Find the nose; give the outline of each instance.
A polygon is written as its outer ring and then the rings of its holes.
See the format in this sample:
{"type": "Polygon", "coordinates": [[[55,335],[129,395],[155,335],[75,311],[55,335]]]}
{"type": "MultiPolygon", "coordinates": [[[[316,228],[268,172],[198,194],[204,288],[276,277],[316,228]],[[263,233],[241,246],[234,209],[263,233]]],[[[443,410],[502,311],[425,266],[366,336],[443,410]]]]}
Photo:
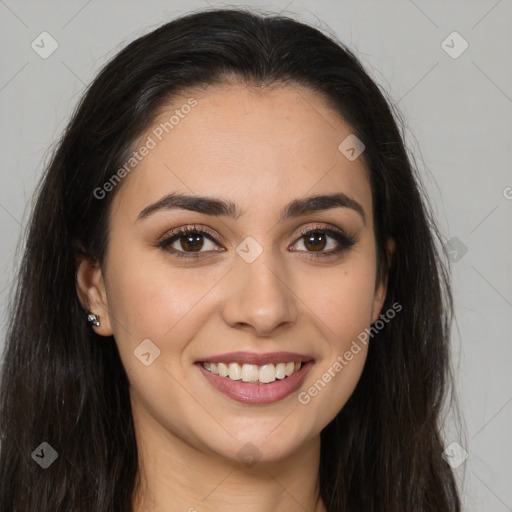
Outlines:
{"type": "Polygon", "coordinates": [[[229,285],[226,293],[227,297],[223,310],[223,317],[226,324],[233,328],[251,331],[257,336],[265,337],[270,336],[279,328],[289,327],[297,321],[297,299],[290,286],[286,270],[281,266],[272,265],[270,258],[264,257],[265,251],[255,261],[249,264],[241,259],[237,261],[236,268],[229,275],[229,285]]]}

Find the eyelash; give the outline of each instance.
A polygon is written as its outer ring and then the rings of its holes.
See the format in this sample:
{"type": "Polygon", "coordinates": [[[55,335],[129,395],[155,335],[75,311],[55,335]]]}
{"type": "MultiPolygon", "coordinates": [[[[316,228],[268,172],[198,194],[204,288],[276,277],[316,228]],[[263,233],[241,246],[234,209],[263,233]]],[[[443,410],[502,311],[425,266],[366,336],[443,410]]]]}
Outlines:
{"type": "MultiPolygon", "coordinates": [[[[339,254],[346,250],[356,243],[356,240],[342,231],[329,228],[322,226],[317,226],[302,230],[294,244],[304,237],[311,234],[316,233],[326,234],[337,241],[340,247],[334,250],[327,251],[323,251],[316,253],[313,251],[306,251],[308,253],[307,258],[312,259],[331,256],[339,254]]],[[[161,248],[167,252],[172,254],[178,258],[189,259],[193,259],[201,257],[201,251],[196,253],[190,253],[176,250],[170,247],[175,241],[186,235],[192,234],[204,236],[216,244],[219,245],[212,233],[203,228],[198,228],[194,225],[193,227],[185,226],[177,229],[170,232],[169,236],[157,243],[157,247],[161,248]]],[[[299,253],[304,251],[295,251],[299,253]]]]}

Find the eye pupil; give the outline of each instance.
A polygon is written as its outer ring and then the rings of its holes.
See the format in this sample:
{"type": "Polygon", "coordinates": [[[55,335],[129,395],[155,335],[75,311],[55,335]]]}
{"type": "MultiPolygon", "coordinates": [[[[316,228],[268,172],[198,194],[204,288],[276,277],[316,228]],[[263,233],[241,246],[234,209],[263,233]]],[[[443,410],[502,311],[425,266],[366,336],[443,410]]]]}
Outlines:
{"type": "Polygon", "coordinates": [[[204,242],[202,235],[197,233],[190,233],[181,237],[181,245],[184,250],[190,250],[196,252],[200,250],[203,246],[204,242]]]}
{"type": "Polygon", "coordinates": [[[324,250],[326,242],[326,236],[322,233],[315,232],[309,234],[305,241],[306,248],[314,250],[324,250]]]}

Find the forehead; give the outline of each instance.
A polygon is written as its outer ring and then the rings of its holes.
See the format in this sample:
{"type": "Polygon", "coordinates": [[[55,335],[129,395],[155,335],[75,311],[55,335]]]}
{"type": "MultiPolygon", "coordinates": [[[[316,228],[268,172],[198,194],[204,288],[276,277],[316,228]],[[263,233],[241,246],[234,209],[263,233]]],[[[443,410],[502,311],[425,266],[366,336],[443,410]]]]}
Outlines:
{"type": "Polygon", "coordinates": [[[242,85],[214,86],[182,94],[161,108],[147,132],[134,144],[133,151],[147,147],[142,157],[124,179],[121,189],[114,199],[115,207],[130,210],[135,216],[150,202],[172,192],[222,197],[248,207],[242,209],[253,215],[265,214],[298,197],[341,191],[360,202],[371,219],[371,194],[367,169],[362,157],[351,162],[338,148],[345,139],[353,134],[353,128],[317,93],[297,85],[276,86],[269,88],[259,88],[242,85]]]}

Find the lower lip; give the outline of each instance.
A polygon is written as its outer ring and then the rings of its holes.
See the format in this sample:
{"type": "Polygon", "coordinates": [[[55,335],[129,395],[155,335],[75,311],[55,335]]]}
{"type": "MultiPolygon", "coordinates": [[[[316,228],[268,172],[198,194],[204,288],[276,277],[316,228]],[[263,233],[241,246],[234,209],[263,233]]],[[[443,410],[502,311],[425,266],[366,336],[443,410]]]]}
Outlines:
{"type": "Polygon", "coordinates": [[[227,377],[223,377],[214,374],[204,368],[200,362],[198,364],[199,369],[212,386],[230,398],[239,402],[247,404],[268,404],[277,402],[287,397],[298,389],[303,382],[308,372],[315,362],[309,361],[303,365],[299,371],[286,378],[266,384],[253,384],[245,383],[241,380],[235,381],[227,377]]]}

